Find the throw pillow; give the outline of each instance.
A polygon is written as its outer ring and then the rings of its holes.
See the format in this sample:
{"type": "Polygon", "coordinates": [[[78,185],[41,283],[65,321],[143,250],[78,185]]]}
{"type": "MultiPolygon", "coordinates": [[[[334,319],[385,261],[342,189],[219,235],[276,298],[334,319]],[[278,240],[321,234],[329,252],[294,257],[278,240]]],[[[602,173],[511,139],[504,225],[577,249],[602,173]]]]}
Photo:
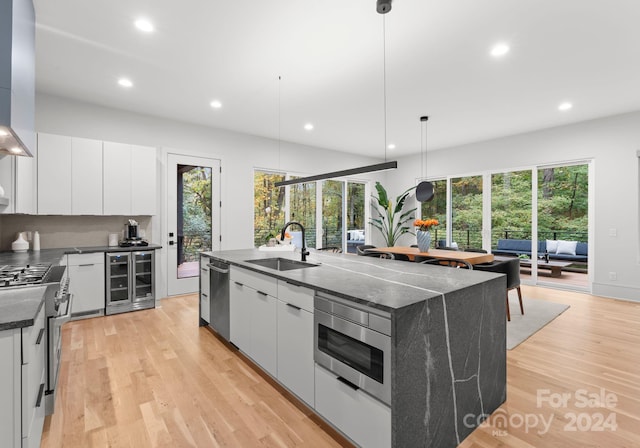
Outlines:
{"type": "Polygon", "coordinates": [[[575,256],[576,254],[577,241],[570,241],[558,240],[557,254],[564,254],[571,255],[575,256]]]}
{"type": "Polygon", "coordinates": [[[557,253],[558,245],[558,241],[556,240],[546,240],[546,249],[548,253],[552,253],[553,254],[557,253]]]}

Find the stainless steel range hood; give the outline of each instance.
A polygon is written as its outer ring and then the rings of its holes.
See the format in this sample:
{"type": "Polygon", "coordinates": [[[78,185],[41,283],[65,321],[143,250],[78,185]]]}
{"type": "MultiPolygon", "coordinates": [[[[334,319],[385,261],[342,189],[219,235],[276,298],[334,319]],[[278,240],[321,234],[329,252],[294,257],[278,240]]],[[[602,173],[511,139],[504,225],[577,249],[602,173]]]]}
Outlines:
{"type": "Polygon", "coordinates": [[[35,148],[36,141],[35,132],[35,12],[32,0],[0,0],[0,154],[24,156],[32,156],[31,148],[35,148]]]}

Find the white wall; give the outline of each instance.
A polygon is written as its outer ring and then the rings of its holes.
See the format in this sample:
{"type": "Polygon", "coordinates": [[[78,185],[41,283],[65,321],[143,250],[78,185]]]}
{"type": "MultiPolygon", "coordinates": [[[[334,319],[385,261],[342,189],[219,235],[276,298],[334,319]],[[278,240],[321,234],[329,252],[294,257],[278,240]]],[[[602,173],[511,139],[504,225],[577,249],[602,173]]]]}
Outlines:
{"type": "MultiPolygon", "coordinates": [[[[221,216],[222,250],[253,247],[253,168],[271,169],[308,174],[315,174],[375,163],[381,160],[282,142],[258,137],[118,110],[45,94],[38,93],[36,100],[36,131],[42,132],[157,147],[161,149],[158,163],[161,186],[159,197],[160,215],[152,220],[154,242],[166,246],[166,151],[179,152],[183,154],[221,159],[222,171],[221,195],[223,205],[221,216]]],[[[166,276],[166,249],[159,252],[158,265],[162,277],[166,276]]],[[[162,298],[166,293],[166,284],[160,282],[158,294],[162,298]]],[[[360,179],[372,179],[362,175],[360,179]]]]}
{"type": "MultiPolygon", "coordinates": [[[[451,175],[467,175],[502,169],[525,168],[537,165],[587,159],[594,160],[594,207],[591,214],[594,218],[590,224],[592,232],[593,288],[594,294],[640,301],[640,268],[639,187],[640,111],[596,120],[435,151],[429,151],[427,173],[430,178],[439,178],[451,175]],[[617,281],[609,280],[609,272],[617,273],[617,281]],[[610,229],[616,229],[616,236],[609,236],[610,229]]],[[[386,181],[391,195],[396,195],[408,188],[413,180],[420,177],[420,155],[398,159],[399,170],[389,173],[386,181]]]]}

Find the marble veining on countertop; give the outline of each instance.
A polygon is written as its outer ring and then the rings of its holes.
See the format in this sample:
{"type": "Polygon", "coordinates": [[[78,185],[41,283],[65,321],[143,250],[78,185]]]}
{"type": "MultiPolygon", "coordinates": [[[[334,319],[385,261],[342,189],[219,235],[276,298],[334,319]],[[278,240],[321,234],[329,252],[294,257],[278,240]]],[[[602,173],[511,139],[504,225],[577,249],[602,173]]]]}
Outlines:
{"type": "Polygon", "coordinates": [[[247,260],[277,257],[300,260],[300,254],[281,253],[275,254],[251,249],[241,250],[206,252],[204,255],[283,280],[293,284],[307,287],[388,311],[432,298],[436,298],[451,291],[473,286],[495,277],[497,274],[459,269],[443,269],[437,266],[430,266],[403,261],[385,260],[348,254],[332,254],[314,251],[307,258],[307,262],[317,264],[319,266],[286,271],[277,271],[247,262],[247,260]]]}

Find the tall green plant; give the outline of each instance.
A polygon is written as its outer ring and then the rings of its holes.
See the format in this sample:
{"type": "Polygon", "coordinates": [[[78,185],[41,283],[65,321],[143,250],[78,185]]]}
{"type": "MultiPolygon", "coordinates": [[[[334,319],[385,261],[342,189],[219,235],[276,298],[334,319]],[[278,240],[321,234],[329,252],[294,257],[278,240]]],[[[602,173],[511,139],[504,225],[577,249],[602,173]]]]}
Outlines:
{"type": "Polygon", "coordinates": [[[406,225],[406,223],[413,220],[416,207],[403,213],[402,211],[406,200],[415,187],[411,187],[401,194],[395,199],[395,204],[390,200],[384,187],[377,181],[375,187],[377,191],[378,197],[372,197],[378,216],[377,218],[371,218],[371,224],[378,228],[382,234],[388,247],[394,246],[398,239],[404,234],[408,233],[413,234],[411,230],[411,226],[406,225]]]}

